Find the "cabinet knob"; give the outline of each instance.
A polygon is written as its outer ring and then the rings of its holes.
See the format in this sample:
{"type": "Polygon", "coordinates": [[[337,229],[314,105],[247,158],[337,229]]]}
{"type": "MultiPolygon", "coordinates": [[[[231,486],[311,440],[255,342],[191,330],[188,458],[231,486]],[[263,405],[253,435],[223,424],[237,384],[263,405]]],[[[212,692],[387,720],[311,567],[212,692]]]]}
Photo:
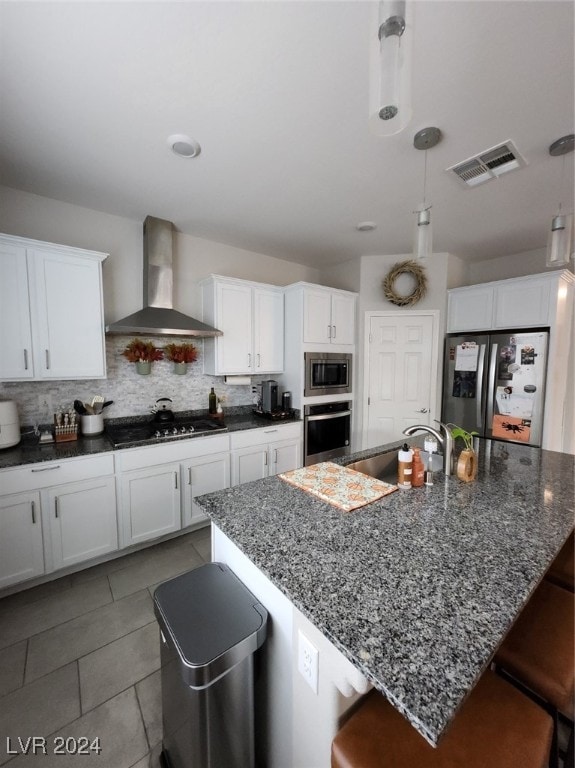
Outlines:
{"type": "Polygon", "coordinates": [[[33,501],[32,500],[31,504],[32,524],[36,524],[35,507],[35,502],[33,501]]]}
{"type": "Polygon", "coordinates": [[[27,370],[28,370],[28,350],[26,349],[23,350],[24,356],[24,369],[27,370]]]}
{"type": "Polygon", "coordinates": [[[333,330],[332,338],[335,339],[336,337],[336,326],[334,325],[332,326],[333,330]]]}
{"type": "Polygon", "coordinates": [[[45,350],[46,369],[49,370],[50,368],[50,353],[48,349],[45,350]]]}

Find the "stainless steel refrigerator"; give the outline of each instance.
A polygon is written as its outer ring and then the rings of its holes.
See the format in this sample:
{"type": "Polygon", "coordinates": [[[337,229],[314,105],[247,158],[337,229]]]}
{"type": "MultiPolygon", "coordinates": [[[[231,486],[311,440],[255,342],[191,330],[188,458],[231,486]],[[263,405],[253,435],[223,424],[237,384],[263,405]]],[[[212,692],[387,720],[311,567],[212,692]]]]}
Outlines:
{"type": "Polygon", "coordinates": [[[480,436],[537,446],[541,446],[547,364],[548,331],[536,331],[447,335],[446,340],[443,387],[442,420],[447,423],[454,423],[469,431],[477,431],[480,436]]]}

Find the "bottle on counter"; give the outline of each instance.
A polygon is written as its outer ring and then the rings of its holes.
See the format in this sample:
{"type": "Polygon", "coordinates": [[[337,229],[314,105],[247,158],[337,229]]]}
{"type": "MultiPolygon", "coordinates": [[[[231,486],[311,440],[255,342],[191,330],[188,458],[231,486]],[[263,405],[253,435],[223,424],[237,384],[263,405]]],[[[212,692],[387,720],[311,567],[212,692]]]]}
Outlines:
{"type": "Polygon", "coordinates": [[[406,443],[398,454],[398,487],[401,489],[408,489],[412,487],[413,452],[406,443]]]}
{"type": "Polygon", "coordinates": [[[209,414],[217,414],[217,398],[213,387],[212,386],[209,396],[209,414]]]}
{"type": "Polygon", "coordinates": [[[424,473],[424,485],[429,486],[433,486],[434,482],[433,477],[432,462],[433,456],[433,452],[430,451],[428,455],[428,467],[424,473]]]}
{"type": "Polygon", "coordinates": [[[424,480],[425,468],[421,457],[419,448],[415,447],[413,450],[412,475],[412,487],[422,487],[424,484],[424,480]]]}

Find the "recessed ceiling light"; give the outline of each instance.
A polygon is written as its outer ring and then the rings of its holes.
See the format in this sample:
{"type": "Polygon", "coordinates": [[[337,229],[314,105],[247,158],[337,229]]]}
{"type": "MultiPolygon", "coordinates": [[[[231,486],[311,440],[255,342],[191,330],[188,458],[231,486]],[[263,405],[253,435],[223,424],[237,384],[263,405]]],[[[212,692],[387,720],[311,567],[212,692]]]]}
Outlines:
{"type": "Polygon", "coordinates": [[[201,148],[198,142],[186,135],[179,134],[175,134],[168,137],[168,144],[171,148],[173,152],[179,156],[187,158],[193,158],[200,154],[201,148]]]}
{"type": "Polygon", "coordinates": [[[356,230],[362,232],[369,232],[375,230],[377,226],[376,223],[369,221],[364,221],[366,222],[361,222],[356,225],[356,230]]]}

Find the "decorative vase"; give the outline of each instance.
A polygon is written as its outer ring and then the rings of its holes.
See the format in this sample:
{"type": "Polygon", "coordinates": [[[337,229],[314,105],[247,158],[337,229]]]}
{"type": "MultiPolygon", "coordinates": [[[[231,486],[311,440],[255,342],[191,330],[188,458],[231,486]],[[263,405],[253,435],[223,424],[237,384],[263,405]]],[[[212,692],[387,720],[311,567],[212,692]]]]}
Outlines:
{"type": "Polygon", "coordinates": [[[135,364],[137,373],[141,375],[147,375],[151,373],[151,361],[137,361],[135,364]]]}
{"type": "Polygon", "coordinates": [[[186,374],[187,370],[187,363],[185,362],[174,362],[173,367],[173,372],[176,374],[181,375],[186,374]]]}
{"type": "Polygon", "coordinates": [[[471,450],[462,450],[458,459],[456,472],[459,479],[465,482],[470,482],[476,479],[477,473],[477,455],[475,451],[471,450]]]}

